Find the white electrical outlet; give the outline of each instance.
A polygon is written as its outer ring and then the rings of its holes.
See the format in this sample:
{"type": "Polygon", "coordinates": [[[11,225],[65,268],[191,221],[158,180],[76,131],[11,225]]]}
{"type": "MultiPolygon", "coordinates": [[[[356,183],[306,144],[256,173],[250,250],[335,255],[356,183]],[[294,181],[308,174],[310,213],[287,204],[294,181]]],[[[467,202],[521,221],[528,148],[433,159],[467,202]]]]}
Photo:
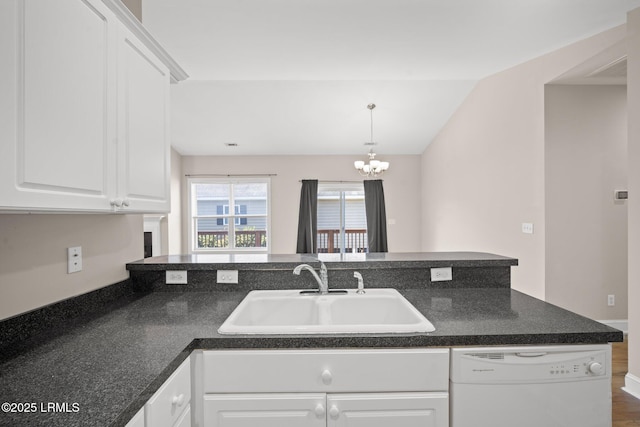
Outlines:
{"type": "Polygon", "coordinates": [[[82,246],[72,247],[67,248],[68,256],[68,274],[74,273],[82,271],[82,246]]]}
{"type": "Polygon", "coordinates": [[[607,300],[608,306],[615,306],[615,295],[611,294],[609,294],[607,300]]]}
{"type": "Polygon", "coordinates": [[[217,283],[236,284],[238,284],[238,270],[217,270],[217,283]]]}
{"type": "Polygon", "coordinates": [[[534,227],[533,223],[522,223],[522,233],[529,234],[533,234],[534,232],[534,227]]]}
{"type": "Polygon", "coordinates": [[[167,270],[166,273],[166,284],[187,284],[187,271],[167,270]]]}
{"type": "Polygon", "coordinates": [[[441,281],[448,281],[452,280],[452,268],[450,267],[446,267],[442,268],[432,268],[430,269],[431,279],[432,282],[441,281]]]}

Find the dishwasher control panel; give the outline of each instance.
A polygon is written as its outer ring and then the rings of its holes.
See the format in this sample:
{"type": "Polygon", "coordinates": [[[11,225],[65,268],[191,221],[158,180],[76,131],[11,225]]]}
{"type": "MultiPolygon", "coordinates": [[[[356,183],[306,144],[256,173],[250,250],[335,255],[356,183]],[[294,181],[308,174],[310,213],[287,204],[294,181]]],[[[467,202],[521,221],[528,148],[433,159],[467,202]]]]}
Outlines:
{"type": "Polygon", "coordinates": [[[578,346],[564,347],[530,348],[523,347],[515,348],[472,348],[468,349],[460,348],[452,350],[451,378],[453,382],[466,383],[491,383],[551,381],[584,380],[606,377],[610,377],[610,348],[607,344],[596,348],[592,346],[582,349],[578,346]]]}

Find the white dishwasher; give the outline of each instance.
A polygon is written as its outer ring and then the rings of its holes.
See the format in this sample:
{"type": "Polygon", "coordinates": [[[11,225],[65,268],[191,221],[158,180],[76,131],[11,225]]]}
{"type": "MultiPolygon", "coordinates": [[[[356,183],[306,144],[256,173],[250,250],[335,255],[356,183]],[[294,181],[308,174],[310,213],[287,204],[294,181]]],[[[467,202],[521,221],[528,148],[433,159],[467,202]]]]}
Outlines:
{"type": "Polygon", "coordinates": [[[454,348],[451,353],[450,399],[451,427],[611,427],[612,420],[611,407],[611,345],[578,345],[534,347],[530,346],[510,347],[454,348]]]}

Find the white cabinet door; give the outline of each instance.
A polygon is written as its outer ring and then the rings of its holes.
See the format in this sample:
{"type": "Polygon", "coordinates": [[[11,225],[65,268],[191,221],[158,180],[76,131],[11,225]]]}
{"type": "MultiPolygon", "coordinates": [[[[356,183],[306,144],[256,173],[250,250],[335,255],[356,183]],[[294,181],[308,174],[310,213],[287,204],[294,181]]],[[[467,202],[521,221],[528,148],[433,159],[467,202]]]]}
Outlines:
{"type": "Polygon", "coordinates": [[[190,405],[188,405],[183,413],[180,417],[175,423],[173,427],[191,427],[191,410],[190,405]]]}
{"type": "Polygon", "coordinates": [[[448,393],[368,393],[366,394],[331,394],[327,396],[327,427],[448,427],[448,393]]]}
{"type": "Polygon", "coordinates": [[[146,410],[145,415],[147,426],[152,427],[174,427],[186,422],[183,416],[186,410],[190,412],[191,390],[191,377],[190,360],[188,357],[172,374],[147,402],[145,406],[146,410]]]}
{"type": "Polygon", "coordinates": [[[142,408],[136,414],[126,425],[125,427],[145,427],[144,408],[142,408]]]}
{"type": "Polygon", "coordinates": [[[170,73],[168,68],[141,42],[125,27],[121,25],[118,49],[118,186],[117,197],[123,211],[148,212],[168,212],[170,208],[169,190],[170,186],[170,176],[169,105],[170,73]]]}
{"type": "Polygon", "coordinates": [[[21,209],[108,210],[110,201],[109,196],[115,189],[115,174],[111,173],[115,138],[115,91],[116,67],[109,58],[114,56],[116,37],[112,23],[115,17],[100,0],[2,0],[0,7],[0,24],[3,40],[0,46],[3,63],[0,77],[2,81],[0,145],[0,208],[21,209]]]}
{"type": "Polygon", "coordinates": [[[110,0],[111,8],[99,0],[1,0],[0,5],[0,54],[4,60],[0,73],[0,210],[60,211],[83,212],[168,212],[170,208],[169,190],[170,186],[169,104],[170,72],[167,66],[138,38],[120,20],[112,10],[116,2],[110,0]]]}
{"type": "Polygon", "coordinates": [[[204,427],[325,427],[326,421],[325,394],[209,394],[204,396],[204,427]]]}

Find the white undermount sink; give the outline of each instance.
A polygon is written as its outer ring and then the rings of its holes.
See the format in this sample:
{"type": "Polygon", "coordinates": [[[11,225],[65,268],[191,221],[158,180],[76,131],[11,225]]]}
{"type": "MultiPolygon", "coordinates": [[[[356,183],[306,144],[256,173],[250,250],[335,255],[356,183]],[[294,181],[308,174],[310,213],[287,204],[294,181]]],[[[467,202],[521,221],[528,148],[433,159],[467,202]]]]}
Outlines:
{"type": "Polygon", "coordinates": [[[218,329],[219,334],[329,334],[352,333],[402,333],[431,332],[436,329],[419,311],[396,290],[390,288],[370,289],[364,294],[357,294],[354,289],[342,294],[301,294],[301,290],[279,290],[251,291],[218,329]]]}

